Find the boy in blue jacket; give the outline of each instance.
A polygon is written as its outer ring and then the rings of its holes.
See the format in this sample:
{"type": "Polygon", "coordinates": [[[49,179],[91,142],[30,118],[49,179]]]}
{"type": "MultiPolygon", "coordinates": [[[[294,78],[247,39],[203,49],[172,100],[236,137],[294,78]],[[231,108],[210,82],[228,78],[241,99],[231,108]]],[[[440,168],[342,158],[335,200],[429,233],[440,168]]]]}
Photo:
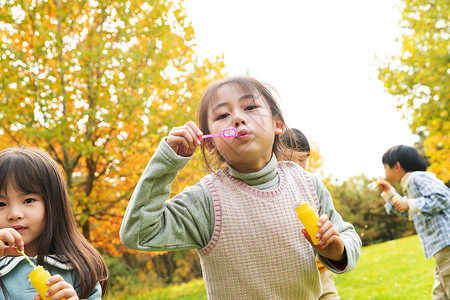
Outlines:
{"type": "Polygon", "coordinates": [[[377,179],[378,188],[382,191],[381,195],[386,202],[385,207],[388,213],[393,212],[403,217],[407,217],[413,221],[424,250],[426,258],[435,257],[436,262],[435,269],[435,281],[432,294],[433,299],[450,299],[450,189],[431,172],[426,172],[427,165],[425,161],[414,148],[403,145],[398,145],[387,150],[382,157],[382,162],[384,166],[386,179],[377,179]],[[390,184],[400,184],[404,197],[401,197],[390,184]]]}

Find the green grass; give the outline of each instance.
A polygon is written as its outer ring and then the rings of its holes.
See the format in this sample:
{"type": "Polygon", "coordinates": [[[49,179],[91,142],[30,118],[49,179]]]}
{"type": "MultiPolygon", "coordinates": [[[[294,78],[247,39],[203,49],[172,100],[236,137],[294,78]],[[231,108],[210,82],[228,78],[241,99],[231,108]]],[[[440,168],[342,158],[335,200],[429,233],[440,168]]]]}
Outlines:
{"type": "MultiPolygon", "coordinates": [[[[433,273],[434,259],[425,260],[419,238],[416,235],[362,248],[361,256],[354,270],[346,274],[335,275],[335,283],[342,300],[365,300],[373,299],[380,300],[431,299],[431,290],[434,280],[433,273]]],[[[203,279],[197,279],[188,283],[154,290],[132,297],[122,298],[128,300],[168,300],[172,299],[191,300],[207,300],[203,279]]]]}
{"type": "Polygon", "coordinates": [[[171,299],[194,300],[202,300],[202,299],[206,300],[207,298],[203,279],[195,279],[186,284],[178,285],[167,288],[163,288],[152,291],[151,297],[146,299],[158,300],[161,299],[171,299]]]}
{"type": "Polygon", "coordinates": [[[198,279],[194,279],[187,283],[179,285],[175,285],[163,288],[159,288],[148,291],[136,291],[136,293],[132,295],[125,297],[117,295],[110,295],[104,299],[125,300],[175,300],[173,299],[182,300],[207,300],[204,282],[202,278],[198,279]]]}
{"type": "Polygon", "coordinates": [[[434,279],[433,271],[434,267],[434,259],[426,260],[418,236],[412,236],[366,247],[363,247],[360,258],[355,269],[351,272],[335,276],[335,282],[339,293],[342,299],[375,299],[402,300],[406,299],[410,300],[415,299],[431,299],[431,290],[433,285],[434,279]]]}

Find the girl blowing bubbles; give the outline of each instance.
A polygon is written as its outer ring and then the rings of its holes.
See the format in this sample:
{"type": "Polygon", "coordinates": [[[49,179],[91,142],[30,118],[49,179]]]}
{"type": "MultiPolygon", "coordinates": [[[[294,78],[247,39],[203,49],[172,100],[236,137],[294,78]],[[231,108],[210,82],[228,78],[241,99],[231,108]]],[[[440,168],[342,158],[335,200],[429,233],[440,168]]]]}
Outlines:
{"type": "Polygon", "coordinates": [[[192,120],[183,126],[173,128],[167,138],[163,139],[139,181],[128,206],[120,232],[121,240],[127,247],[138,250],[153,251],[188,249],[197,249],[201,262],[208,298],[213,299],[318,299],[321,289],[314,251],[318,251],[321,261],[331,270],[340,273],[353,269],[359,257],[361,242],[352,225],[343,221],[340,215],[334,210],[330,195],[322,183],[293,162],[277,162],[275,155],[280,148],[278,135],[283,133],[286,126],[278,106],[268,86],[248,77],[237,77],[223,80],[210,86],[202,97],[199,112],[200,130],[192,120]],[[201,146],[209,170],[225,161],[225,167],[204,177],[201,181],[167,201],[170,194],[170,184],[186,165],[198,146],[201,146]],[[320,241],[317,246],[313,246],[308,234],[304,230],[294,211],[300,201],[308,201],[323,214],[317,224],[320,228],[318,235],[320,241]],[[238,135],[234,138],[215,137],[199,141],[203,134],[217,133],[234,126],[238,135]]]}
{"type": "Polygon", "coordinates": [[[0,284],[4,297],[0,299],[42,299],[28,281],[28,274],[33,270],[23,256],[19,256],[17,249],[25,252],[35,264],[41,265],[53,275],[47,283],[50,287],[46,295],[52,299],[63,299],[72,300],[81,298],[94,299],[101,299],[102,294],[105,294],[108,286],[108,269],[100,254],[94,248],[81,234],[76,227],[65,183],[56,162],[44,152],[36,149],[14,149],[10,148],[0,152],[0,284]]]}

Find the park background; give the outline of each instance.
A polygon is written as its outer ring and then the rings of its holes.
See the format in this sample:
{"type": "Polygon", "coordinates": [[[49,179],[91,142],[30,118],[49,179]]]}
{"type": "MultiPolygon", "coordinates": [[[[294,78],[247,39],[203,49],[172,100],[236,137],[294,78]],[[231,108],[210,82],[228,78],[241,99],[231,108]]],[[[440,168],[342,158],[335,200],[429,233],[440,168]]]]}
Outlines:
{"type": "MultiPolygon", "coordinates": [[[[359,274],[362,264],[367,270],[365,286],[359,278],[345,283],[346,274],[336,277],[338,290],[355,287],[349,294],[355,294],[357,285],[366,299],[389,299],[379,295],[384,283],[395,283],[394,288],[405,284],[398,299],[405,295],[413,299],[427,299],[432,283],[432,261],[424,259],[412,223],[386,214],[378,192],[367,189],[367,184],[382,175],[381,154],[398,142],[415,146],[431,163],[428,169],[448,184],[450,180],[449,139],[449,5],[446,1],[380,1],[384,7],[380,12],[373,1],[320,2],[313,7],[302,6],[289,1],[278,4],[262,1],[247,5],[232,1],[226,6],[217,5],[218,1],[71,1],[28,1],[0,0],[0,148],[28,146],[44,149],[59,163],[66,179],[73,205],[73,210],[81,231],[103,254],[111,269],[111,299],[150,299],[166,286],[172,291],[198,285],[202,296],[201,271],[195,251],[148,253],[131,251],[120,244],[118,232],[127,203],[143,169],[163,136],[173,127],[197,118],[196,111],[202,92],[209,83],[229,75],[249,74],[274,85],[279,90],[281,103],[290,126],[303,129],[314,147],[307,169],[321,176],[332,194],[336,207],[344,219],[354,224],[366,248],[356,269],[347,275],[359,274]],[[394,264],[414,250],[415,257],[401,263],[418,266],[429,287],[418,285],[415,277],[404,277],[410,270],[394,270],[394,264]],[[376,27],[393,30],[386,42],[392,42],[392,51],[369,42],[380,37],[376,27]],[[202,17],[216,34],[216,41],[203,31],[202,17]],[[380,258],[387,258],[387,277],[380,276],[380,258]],[[315,15],[316,23],[288,23],[315,15]],[[362,88],[366,74],[374,84],[367,89],[362,88]],[[355,67],[352,57],[358,66],[364,62],[368,73],[355,67]],[[242,45],[232,52],[227,48],[230,43],[242,45]],[[372,30],[353,31],[370,23],[372,30]],[[290,95],[286,87],[295,87],[299,93],[290,95]],[[256,23],[255,15],[261,15],[266,23],[256,23]],[[342,33],[334,29],[341,23],[345,25],[342,33]],[[261,51],[265,58],[251,61],[261,51]],[[245,28],[260,28],[256,35],[245,28]],[[205,51],[207,43],[219,47],[205,51]],[[302,92],[313,89],[313,98],[302,92]],[[359,57],[367,46],[373,50],[359,57]],[[393,13],[393,19],[381,13],[386,11],[393,13]],[[344,173],[355,168],[361,173],[344,173]],[[302,56],[301,48],[307,48],[309,52],[302,56]],[[349,102],[356,94],[358,103],[349,102]],[[300,43],[289,44],[299,36],[300,43]],[[349,84],[337,83],[343,77],[349,84]],[[365,108],[355,114],[352,108],[365,108]],[[368,293],[369,289],[376,291],[372,298],[368,293]],[[355,22],[348,21],[351,15],[356,16],[355,22]],[[378,175],[372,166],[377,165],[380,170],[378,175]],[[244,70],[236,69],[236,65],[245,66],[244,70]],[[425,293],[416,295],[415,288],[425,293]],[[340,117],[336,121],[329,112],[340,117]],[[308,67],[308,60],[317,64],[308,67]],[[273,57],[264,53],[266,47],[273,57]]],[[[172,184],[172,195],[197,181],[206,174],[199,154],[195,156],[172,184]]]]}

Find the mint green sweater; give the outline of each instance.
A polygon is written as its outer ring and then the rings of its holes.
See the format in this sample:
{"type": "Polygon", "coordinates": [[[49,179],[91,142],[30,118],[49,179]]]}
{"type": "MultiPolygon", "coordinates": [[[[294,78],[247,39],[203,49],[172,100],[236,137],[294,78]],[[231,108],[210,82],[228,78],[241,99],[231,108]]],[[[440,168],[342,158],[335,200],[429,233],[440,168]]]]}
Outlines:
{"type": "MultiPolygon", "coordinates": [[[[179,171],[185,167],[191,158],[178,156],[163,139],[143,173],[134,191],[124,217],[120,231],[120,237],[123,244],[129,248],[142,251],[158,251],[192,249],[200,249],[207,245],[212,235],[214,227],[214,214],[211,196],[206,186],[199,182],[168,200],[170,193],[170,184],[176,177],[179,171]]],[[[361,241],[351,224],[343,221],[341,217],[334,208],[330,194],[322,182],[314,175],[309,173],[319,200],[321,208],[319,214],[327,214],[330,220],[340,233],[344,243],[347,256],[347,264],[345,269],[336,268],[324,258],[318,258],[327,268],[336,273],[342,273],[353,269],[360,255],[361,241]]],[[[228,166],[231,175],[243,181],[252,187],[263,190],[272,190],[278,187],[279,179],[277,172],[277,161],[275,157],[261,170],[255,173],[241,173],[228,166]]]]}

